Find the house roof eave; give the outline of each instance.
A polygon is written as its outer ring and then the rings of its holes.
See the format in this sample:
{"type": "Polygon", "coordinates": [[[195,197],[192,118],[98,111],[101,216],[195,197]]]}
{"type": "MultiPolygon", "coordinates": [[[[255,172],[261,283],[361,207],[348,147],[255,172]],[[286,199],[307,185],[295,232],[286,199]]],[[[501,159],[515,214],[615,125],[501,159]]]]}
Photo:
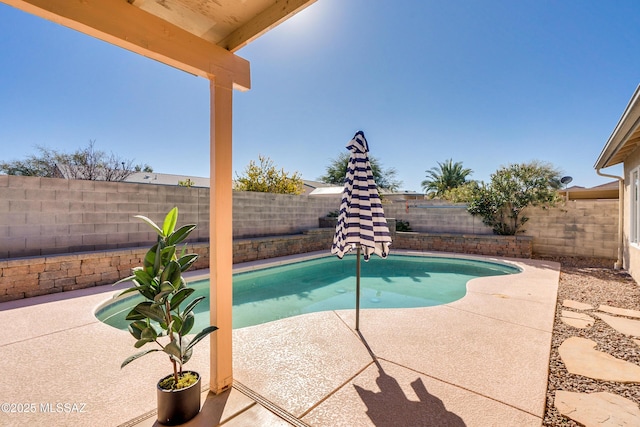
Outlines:
{"type": "Polygon", "coordinates": [[[623,162],[628,155],[634,150],[640,141],[640,84],[635,91],[617,124],[606,143],[594,166],[597,170],[615,165],[623,162]]]}

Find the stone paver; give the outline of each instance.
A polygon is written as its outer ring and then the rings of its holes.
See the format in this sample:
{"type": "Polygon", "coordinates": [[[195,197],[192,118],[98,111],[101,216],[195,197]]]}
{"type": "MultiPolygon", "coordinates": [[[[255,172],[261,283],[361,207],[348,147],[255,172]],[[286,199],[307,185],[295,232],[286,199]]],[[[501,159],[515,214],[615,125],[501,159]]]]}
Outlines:
{"type": "Polygon", "coordinates": [[[555,397],[554,404],[561,414],[568,417],[586,427],[601,427],[636,426],[640,425],[640,408],[632,401],[618,395],[607,392],[590,393],[580,393],[558,390],[555,397]]]}
{"type": "Polygon", "coordinates": [[[565,323],[573,327],[584,329],[589,327],[593,325],[596,320],[592,317],[583,313],[578,313],[571,311],[567,310],[563,310],[562,313],[561,320],[565,323]]]}
{"type": "Polygon", "coordinates": [[[609,306],[607,305],[599,305],[598,310],[612,314],[636,318],[640,318],[640,311],[609,306]]]}
{"type": "Polygon", "coordinates": [[[594,315],[600,318],[610,326],[619,332],[623,334],[636,337],[640,337],[640,320],[634,320],[620,317],[610,316],[605,314],[599,313],[594,313],[594,315]]]}
{"type": "Polygon", "coordinates": [[[593,310],[594,308],[592,305],[571,300],[563,300],[563,307],[571,308],[579,310],[593,310]]]}
{"type": "Polygon", "coordinates": [[[614,357],[606,353],[595,350],[596,342],[588,339],[577,337],[571,337],[564,341],[559,348],[559,353],[567,369],[571,373],[586,376],[592,378],[606,381],[629,382],[640,382],[640,366],[634,364],[614,357]]]}
{"type": "MultiPolygon", "coordinates": [[[[554,405],[561,414],[587,427],[640,426],[640,409],[636,403],[619,395],[607,392],[590,393],[576,393],[557,389],[554,405]]],[[[569,372],[601,380],[623,382],[640,382],[640,366],[614,357],[606,353],[595,350],[597,343],[591,340],[577,337],[571,337],[563,342],[558,351],[569,372]]],[[[600,304],[597,310],[617,316],[600,313],[593,314],[620,333],[640,338],[640,320],[633,320],[628,318],[640,318],[640,311],[621,308],[600,304]]],[[[587,314],[563,310],[561,318],[564,323],[577,328],[586,328],[592,326],[595,319],[587,314]]],[[[581,310],[594,310],[591,305],[571,300],[563,300],[563,307],[581,310]]],[[[634,343],[640,346],[640,340],[632,339],[634,343]]]]}

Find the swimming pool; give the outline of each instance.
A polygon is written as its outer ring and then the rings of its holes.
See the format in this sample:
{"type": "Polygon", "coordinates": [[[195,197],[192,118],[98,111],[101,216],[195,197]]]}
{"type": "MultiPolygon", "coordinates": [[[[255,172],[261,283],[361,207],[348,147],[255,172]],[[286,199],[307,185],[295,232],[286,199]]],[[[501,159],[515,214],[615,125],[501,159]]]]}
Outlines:
{"type": "MultiPolygon", "coordinates": [[[[336,257],[330,256],[233,274],[233,329],[240,328],[307,313],[323,311],[355,308],[355,285],[356,256],[347,256],[341,260],[336,257]]],[[[466,283],[472,278],[520,273],[520,268],[510,265],[473,259],[398,255],[390,255],[387,259],[373,258],[369,261],[361,264],[361,308],[398,308],[425,307],[445,304],[462,298],[466,293],[466,283]]],[[[98,319],[116,328],[126,330],[130,322],[125,320],[127,314],[142,298],[137,295],[130,295],[124,298],[112,299],[99,306],[95,314],[98,319]]],[[[196,309],[194,331],[209,325],[208,303],[202,303],[196,309]]],[[[196,290],[191,297],[209,296],[209,281],[205,279],[191,283],[196,290]]]]}

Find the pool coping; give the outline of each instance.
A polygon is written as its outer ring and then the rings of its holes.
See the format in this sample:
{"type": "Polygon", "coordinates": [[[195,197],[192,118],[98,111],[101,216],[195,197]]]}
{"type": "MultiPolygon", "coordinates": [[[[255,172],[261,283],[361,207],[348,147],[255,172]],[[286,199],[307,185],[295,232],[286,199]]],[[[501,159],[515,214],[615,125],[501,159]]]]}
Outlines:
{"type": "MultiPolygon", "coordinates": [[[[553,262],[430,252],[393,251],[404,254],[458,257],[514,264],[524,268],[521,274],[470,280],[466,297],[443,306],[412,309],[369,309],[361,311],[361,333],[353,331],[354,310],[314,313],[233,331],[235,388],[218,396],[205,394],[203,411],[191,424],[228,420],[242,424],[242,419],[252,419],[251,425],[308,425],[371,425],[387,416],[374,408],[389,403],[408,421],[436,414],[454,426],[458,420],[469,426],[503,425],[505,418],[519,425],[540,426],[544,413],[548,364],[560,266],[553,262]]],[[[84,413],[58,413],[44,412],[0,414],[1,425],[49,424],[146,426],[154,424],[155,381],[164,374],[162,362],[151,367],[119,368],[120,362],[134,350],[122,332],[101,323],[93,315],[93,310],[114,291],[111,287],[33,298],[26,302],[0,303],[0,317],[5,333],[0,338],[0,354],[13,378],[0,384],[0,395],[6,400],[39,404],[56,401],[86,403],[84,413]],[[146,389],[136,384],[150,384],[146,389]]],[[[209,378],[208,345],[200,344],[189,367],[209,378]]],[[[251,262],[246,268],[285,262],[293,256],[275,260],[251,262]]],[[[326,256],[326,252],[305,254],[309,257],[326,256]]],[[[205,276],[201,270],[189,277],[205,276]]]]}

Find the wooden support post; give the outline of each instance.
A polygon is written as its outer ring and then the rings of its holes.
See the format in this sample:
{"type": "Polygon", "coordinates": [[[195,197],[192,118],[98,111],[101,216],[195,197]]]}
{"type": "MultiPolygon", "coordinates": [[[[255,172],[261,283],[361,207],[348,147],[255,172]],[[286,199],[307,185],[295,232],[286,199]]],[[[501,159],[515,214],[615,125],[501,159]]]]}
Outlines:
{"type": "Polygon", "coordinates": [[[233,83],[230,77],[222,75],[211,76],[211,126],[210,171],[211,182],[210,202],[210,323],[220,328],[211,335],[210,390],[217,394],[232,386],[232,276],[233,256],[232,243],[232,101],[233,83]]]}

